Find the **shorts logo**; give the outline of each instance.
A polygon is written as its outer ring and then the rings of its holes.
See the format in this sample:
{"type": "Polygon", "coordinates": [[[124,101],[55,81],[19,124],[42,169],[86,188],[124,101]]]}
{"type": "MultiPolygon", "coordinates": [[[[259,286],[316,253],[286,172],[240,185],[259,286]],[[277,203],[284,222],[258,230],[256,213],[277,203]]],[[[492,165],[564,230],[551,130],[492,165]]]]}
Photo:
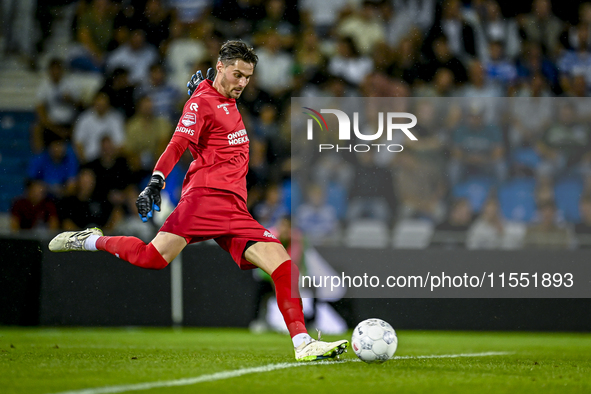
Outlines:
{"type": "Polygon", "coordinates": [[[198,110],[198,105],[195,103],[191,103],[190,106],[190,110],[197,112],[198,110]]]}
{"type": "Polygon", "coordinates": [[[267,230],[266,230],[263,235],[265,237],[274,238],[272,239],[277,239],[274,235],[267,230]]]}
{"type": "Polygon", "coordinates": [[[194,125],[196,122],[196,116],[194,113],[190,113],[190,112],[184,115],[181,121],[182,124],[187,127],[194,125]]]}

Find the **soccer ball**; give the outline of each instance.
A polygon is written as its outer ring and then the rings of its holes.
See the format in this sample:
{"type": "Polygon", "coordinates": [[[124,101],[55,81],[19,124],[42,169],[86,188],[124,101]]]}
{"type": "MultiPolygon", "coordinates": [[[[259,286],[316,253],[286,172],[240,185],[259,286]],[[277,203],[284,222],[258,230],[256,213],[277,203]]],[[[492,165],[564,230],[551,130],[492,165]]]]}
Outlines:
{"type": "Polygon", "coordinates": [[[373,318],[362,321],[358,324],[353,331],[351,344],[356,355],[363,361],[369,363],[381,363],[386,361],[392,357],[396,350],[398,342],[395,330],[386,322],[380,319],[373,318]]]}

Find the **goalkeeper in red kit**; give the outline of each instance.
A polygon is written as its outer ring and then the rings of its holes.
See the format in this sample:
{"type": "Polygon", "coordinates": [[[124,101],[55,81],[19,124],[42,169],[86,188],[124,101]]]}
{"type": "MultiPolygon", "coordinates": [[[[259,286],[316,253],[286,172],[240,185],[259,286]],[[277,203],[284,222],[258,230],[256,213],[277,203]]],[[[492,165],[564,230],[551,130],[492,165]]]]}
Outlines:
{"type": "MultiPolygon", "coordinates": [[[[157,162],[149,184],[140,194],[136,203],[141,218],[145,221],[160,209],[160,193],[166,178],[187,148],[194,158],[184,179],[181,198],[177,206],[167,219],[153,240],[147,245],[138,238],[122,236],[104,236],[100,229],[94,228],[76,232],[65,232],[58,235],[50,242],[49,249],[54,252],[103,250],[135,265],[147,269],[163,269],[183,250],[187,244],[213,239],[230,254],[241,269],[260,268],[271,276],[275,287],[277,302],[293,341],[296,360],[306,361],[334,358],[345,351],[348,345],[347,341],[326,342],[312,339],[307,332],[297,283],[299,272],[281,243],[266,229],[253,219],[246,207],[246,178],[249,156],[249,139],[236,102],[252,76],[258,60],[254,50],[241,41],[228,41],[221,46],[214,80],[193,77],[190,83],[195,90],[185,105],[181,118],[167,147],[157,162]]],[[[208,77],[213,79],[213,73],[208,72],[208,77]]]]}

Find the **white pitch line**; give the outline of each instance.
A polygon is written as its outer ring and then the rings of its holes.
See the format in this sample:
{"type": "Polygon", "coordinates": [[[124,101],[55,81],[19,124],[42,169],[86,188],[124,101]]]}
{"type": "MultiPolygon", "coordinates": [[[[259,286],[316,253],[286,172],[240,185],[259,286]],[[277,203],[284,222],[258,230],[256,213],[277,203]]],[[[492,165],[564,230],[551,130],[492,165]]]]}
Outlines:
{"type": "MultiPolygon", "coordinates": [[[[78,390],[61,392],[55,394],[107,394],[146,390],[155,388],[193,385],[198,383],[222,380],[242,376],[248,374],[269,372],[283,369],[307,366],[326,365],[339,364],[349,362],[359,362],[362,360],[356,359],[349,359],[340,361],[301,362],[295,363],[281,363],[221,372],[203,375],[191,378],[187,378],[165,381],[159,381],[115,386],[111,386],[78,390]]],[[[504,355],[513,354],[510,352],[484,352],[482,353],[473,353],[438,355],[410,356],[396,356],[392,358],[400,360],[405,359],[426,359],[449,358],[472,357],[480,357],[504,355]]]]}

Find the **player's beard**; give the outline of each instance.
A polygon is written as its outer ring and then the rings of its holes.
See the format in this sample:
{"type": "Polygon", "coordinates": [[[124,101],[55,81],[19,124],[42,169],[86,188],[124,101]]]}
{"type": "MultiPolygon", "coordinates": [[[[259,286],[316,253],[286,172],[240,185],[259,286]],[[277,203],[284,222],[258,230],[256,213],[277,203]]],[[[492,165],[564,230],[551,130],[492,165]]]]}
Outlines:
{"type": "Polygon", "coordinates": [[[221,87],[223,88],[225,92],[228,97],[236,99],[240,96],[242,91],[237,91],[233,89],[236,87],[232,87],[228,81],[225,74],[222,74],[222,78],[220,82],[221,87]]]}

